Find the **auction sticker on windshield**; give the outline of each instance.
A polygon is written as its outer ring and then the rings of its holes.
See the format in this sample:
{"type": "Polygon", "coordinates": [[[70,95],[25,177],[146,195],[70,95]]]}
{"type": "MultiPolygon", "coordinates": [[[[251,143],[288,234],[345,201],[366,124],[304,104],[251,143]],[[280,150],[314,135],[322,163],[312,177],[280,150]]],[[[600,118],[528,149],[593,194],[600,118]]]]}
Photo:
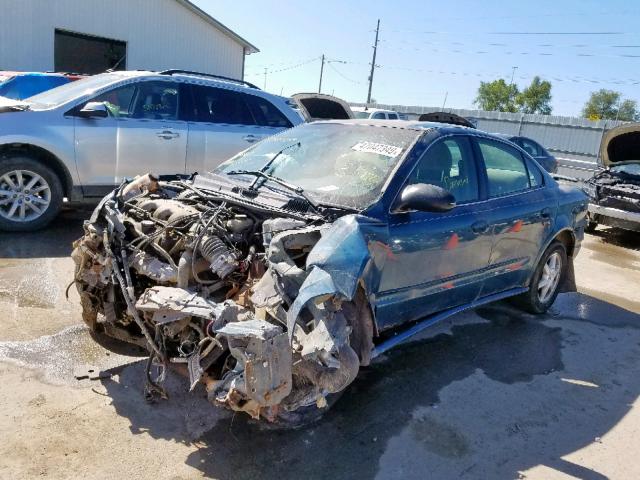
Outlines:
{"type": "Polygon", "coordinates": [[[394,158],[398,156],[402,152],[402,148],[395,146],[386,144],[364,141],[366,142],[360,142],[351,147],[354,151],[364,152],[377,154],[385,156],[390,158],[394,158]]]}

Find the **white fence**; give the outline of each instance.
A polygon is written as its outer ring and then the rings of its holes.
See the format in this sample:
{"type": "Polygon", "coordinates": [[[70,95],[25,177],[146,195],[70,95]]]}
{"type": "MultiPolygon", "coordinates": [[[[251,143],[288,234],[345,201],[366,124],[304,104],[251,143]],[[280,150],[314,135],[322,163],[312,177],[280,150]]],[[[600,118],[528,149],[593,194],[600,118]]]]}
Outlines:
{"type": "MultiPolygon", "coordinates": [[[[479,129],[489,132],[524,136],[536,140],[551,152],[560,162],[559,173],[580,178],[589,178],[596,169],[601,139],[606,131],[625,122],[608,120],[594,121],[582,118],[545,115],[499,112],[459,109],[445,109],[446,112],[453,113],[468,119],[479,129]]],[[[421,114],[442,111],[440,108],[415,106],[391,105],[378,105],[374,107],[397,111],[406,114],[409,119],[417,119],[421,114]]],[[[364,104],[353,103],[354,106],[364,106],[364,104]]]]}

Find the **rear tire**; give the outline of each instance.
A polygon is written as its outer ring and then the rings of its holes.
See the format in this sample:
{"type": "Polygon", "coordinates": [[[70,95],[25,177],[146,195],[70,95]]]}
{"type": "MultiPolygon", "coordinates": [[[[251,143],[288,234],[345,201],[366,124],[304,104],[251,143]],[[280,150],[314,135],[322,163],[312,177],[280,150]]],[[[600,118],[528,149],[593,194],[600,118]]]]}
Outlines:
{"type": "Polygon", "coordinates": [[[522,308],[527,311],[534,314],[540,314],[545,313],[554,302],[558,294],[567,270],[568,261],[565,247],[560,241],[553,241],[542,256],[532,278],[529,290],[515,298],[516,303],[522,308]]]}
{"type": "Polygon", "coordinates": [[[43,228],[55,218],[61,209],[64,195],[62,184],[57,175],[49,168],[27,154],[18,153],[0,159],[0,230],[18,232],[34,231],[43,228]]]}

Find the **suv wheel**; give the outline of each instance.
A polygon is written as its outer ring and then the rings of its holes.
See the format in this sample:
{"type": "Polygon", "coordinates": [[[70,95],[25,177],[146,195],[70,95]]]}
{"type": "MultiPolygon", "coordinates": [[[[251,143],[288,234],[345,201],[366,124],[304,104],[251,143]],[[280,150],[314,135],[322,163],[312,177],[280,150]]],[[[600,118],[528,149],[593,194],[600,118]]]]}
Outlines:
{"type": "Polygon", "coordinates": [[[536,314],[545,313],[555,300],[559,292],[562,281],[566,273],[567,265],[568,264],[566,250],[563,244],[556,241],[549,246],[543,255],[534,273],[529,290],[520,296],[516,297],[516,301],[521,307],[530,312],[536,314]]]}
{"type": "Polygon", "coordinates": [[[63,198],[63,189],[60,180],[52,170],[33,158],[25,155],[16,155],[11,157],[0,159],[0,230],[11,231],[31,231],[39,229],[47,225],[58,213],[61,207],[63,198]]]}

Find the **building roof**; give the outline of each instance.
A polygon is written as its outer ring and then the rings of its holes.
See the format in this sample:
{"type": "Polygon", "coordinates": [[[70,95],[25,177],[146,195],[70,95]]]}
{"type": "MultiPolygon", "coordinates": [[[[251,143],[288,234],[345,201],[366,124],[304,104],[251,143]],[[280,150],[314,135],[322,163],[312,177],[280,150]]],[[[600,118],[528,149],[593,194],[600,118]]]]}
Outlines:
{"type": "Polygon", "coordinates": [[[258,53],[259,49],[239,35],[211,16],[190,1],[188,0],[175,0],[180,4],[194,13],[210,24],[218,29],[242,45],[245,49],[247,54],[258,53]]]}

